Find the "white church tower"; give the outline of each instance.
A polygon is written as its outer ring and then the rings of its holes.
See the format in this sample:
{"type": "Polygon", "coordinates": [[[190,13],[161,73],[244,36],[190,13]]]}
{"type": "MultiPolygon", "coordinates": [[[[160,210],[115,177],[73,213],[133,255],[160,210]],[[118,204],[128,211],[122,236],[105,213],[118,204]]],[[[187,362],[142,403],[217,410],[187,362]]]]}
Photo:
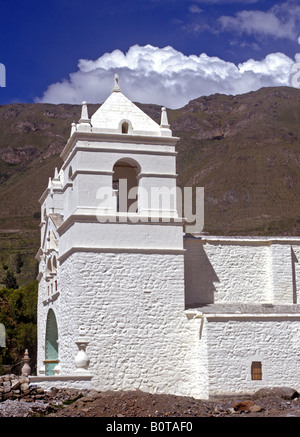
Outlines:
{"type": "Polygon", "coordinates": [[[37,255],[39,262],[38,331],[38,351],[37,376],[31,376],[31,382],[41,384],[44,388],[59,387],[92,388],[98,390],[142,390],[147,392],[183,395],[206,399],[220,395],[252,393],[263,387],[290,386],[300,391],[300,237],[225,237],[200,234],[184,235],[185,221],[177,211],[181,208],[176,195],[176,145],[178,138],[172,136],[165,108],[162,108],[160,126],[122,94],[116,75],[112,93],[90,119],[87,106],[83,102],[80,122],[72,124],[71,135],[61,154],[63,164],[60,171],[56,170],[40,200],[42,213],[41,230],[41,246],[37,255]]]}
{"type": "Polygon", "coordinates": [[[185,313],[183,227],[182,219],[178,217],[175,192],[176,188],[176,145],[178,138],[172,136],[167,117],[166,109],[162,108],[160,126],[123,95],[116,76],[111,94],[90,119],[87,106],[83,101],[81,118],[77,124],[72,124],[71,135],[61,154],[63,161],[61,171],[57,171],[40,200],[42,210],[41,247],[37,256],[40,262],[38,316],[38,375],[52,386],[55,380],[74,387],[77,382],[99,390],[130,390],[139,389],[150,392],[192,395],[197,372],[191,372],[195,357],[189,322],[185,313]]]}

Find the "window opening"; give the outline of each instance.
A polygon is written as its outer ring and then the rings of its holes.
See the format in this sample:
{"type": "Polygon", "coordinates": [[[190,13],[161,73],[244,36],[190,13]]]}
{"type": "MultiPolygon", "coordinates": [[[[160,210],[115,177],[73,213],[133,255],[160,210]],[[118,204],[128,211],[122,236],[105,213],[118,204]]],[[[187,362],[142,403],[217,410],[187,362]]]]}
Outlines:
{"type": "Polygon", "coordinates": [[[262,380],[262,363],[257,361],[253,362],[252,361],[251,368],[251,374],[252,380],[262,380]]]}
{"type": "Polygon", "coordinates": [[[123,122],[122,125],[122,132],[123,134],[127,134],[128,132],[129,126],[127,122],[123,122]]]}

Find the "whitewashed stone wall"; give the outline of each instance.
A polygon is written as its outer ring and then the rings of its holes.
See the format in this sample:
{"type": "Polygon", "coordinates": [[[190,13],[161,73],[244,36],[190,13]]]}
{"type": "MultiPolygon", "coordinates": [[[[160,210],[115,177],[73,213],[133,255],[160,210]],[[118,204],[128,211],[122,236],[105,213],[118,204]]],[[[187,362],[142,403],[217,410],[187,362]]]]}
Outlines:
{"type": "Polygon", "coordinates": [[[300,256],[300,239],[286,239],[250,238],[205,237],[201,238],[186,238],[183,243],[186,250],[185,258],[186,300],[187,306],[202,303],[231,303],[235,302],[246,303],[266,303],[291,304],[299,302],[300,272],[299,262],[300,256]]]}
{"type": "Polygon", "coordinates": [[[186,297],[183,293],[184,285],[183,254],[144,252],[138,253],[115,251],[74,252],[63,261],[58,271],[59,295],[57,299],[48,301],[45,280],[41,276],[39,296],[38,325],[39,329],[38,368],[44,360],[44,344],[47,313],[51,307],[55,313],[59,330],[59,356],[62,379],[45,381],[45,387],[51,385],[62,386],[81,385],[80,381],[62,378],[75,376],[75,359],[78,349],[75,343],[81,326],[86,328],[89,343],[87,350],[90,360],[89,370],[93,379],[81,383],[99,390],[130,390],[138,388],[149,392],[168,393],[205,398],[224,394],[251,393],[264,386],[287,385],[299,389],[298,352],[300,324],[300,318],[297,313],[271,317],[265,314],[251,316],[201,315],[183,310],[192,303],[251,304],[274,303],[288,305],[299,303],[300,257],[300,247],[295,240],[283,243],[243,239],[235,242],[218,240],[185,240],[185,275],[186,297]],[[251,381],[251,361],[262,361],[263,381],[251,381]]]}
{"type": "Polygon", "coordinates": [[[275,242],[270,245],[270,258],[271,276],[272,280],[271,285],[270,283],[273,296],[273,301],[283,304],[289,304],[296,303],[294,296],[293,284],[294,280],[293,275],[293,264],[291,246],[290,244],[284,244],[275,242]]]}
{"type": "Polygon", "coordinates": [[[268,246],[257,244],[255,240],[249,244],[242,241],[237,242],[222,240],[215,241],[194,239],[184,239],[184,245],[186,252],[185,264],[186,284],[186,301],[187,305],[198,303],[227,302],[242,302],[246,303],[253,302],[266,302],[269,300],[270,280],[268,269],[268,246]]]}
{"type": "Polygon", "coordinates": [[[74,361],[77,351],[75,341],[80,326],[85,326],[89,343],[87,350],[90,360],[89,370],[92,375],[92,386],[99,390],[126,390],[139,389],[152,392],[199,396],[196,355],[197,337],[191,336],[190,323],[184,312],[183,277],[183,254],[127,253],[95,253],[79,252],[73,254],[60,265],[60,283],[61,297],[58,309],[59,343],[59,357],[61,361],[61,373],[65,375],[74,374],[74,361]]]}
{"type": "Polygon", "coordinates": [[[286,386],[300,390],[300,361],[299,350],[300,338],[299,334],[300,322],[300,317],[295,315],[288,317],[272,317],[268,316],[232,318],[212,318],[205,321],[205,327],[201,341],[207,344],[208,362],[209,396],[253,393],[263,387],[286,386]],[[262,365],[262,380],[251,380],[251,365],[252,361],[260,361],[262,365]]]}

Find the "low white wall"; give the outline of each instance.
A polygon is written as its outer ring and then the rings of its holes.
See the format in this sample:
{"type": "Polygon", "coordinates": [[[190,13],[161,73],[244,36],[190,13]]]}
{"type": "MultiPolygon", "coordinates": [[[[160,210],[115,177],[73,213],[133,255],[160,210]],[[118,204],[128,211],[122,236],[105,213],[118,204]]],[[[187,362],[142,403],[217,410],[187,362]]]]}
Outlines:
{"type": "Polygon", "coordinates": [[[288,304],[299,303],[300,275],[300,239],[266,238],[216,237],[204,236],[200,238],[188,237],[184,239],[184,246],[186,250],[185,259],[185,291],[186,305],[191,306],[201,303],[230,303],[234,302],[249,303],[273,303],[288,304]]]}
{"type": "Polygon", "coordinates": [[[253,393],[261,388],[268,387],[285,386],[300,390],[299,346],[300,316],[288,316],[282,317],[262,316],[255,317],[251,316],[238,318],[214,317],[206,319],[206,336],[201,340],[207,344],[208,356],[209,396],[232,395],[246,393],[253,393]],[[262,380],[251,380],[251,365],[252,361],[260,361],[262,365],[262,380]]]}

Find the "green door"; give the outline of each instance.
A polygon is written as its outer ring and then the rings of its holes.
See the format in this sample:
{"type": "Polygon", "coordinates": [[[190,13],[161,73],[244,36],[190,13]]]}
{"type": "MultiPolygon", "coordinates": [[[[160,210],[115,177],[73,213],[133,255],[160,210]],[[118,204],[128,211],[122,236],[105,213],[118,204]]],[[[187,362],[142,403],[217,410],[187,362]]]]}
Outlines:
{"type": "Polygon", "coordinates": [[[52,309],[50,309],[47,316],[46,334],[45,351],[45,375],[54,375],[53,369],[59,361],[58,360],[58,332],[55,314],[52,309]]]}

